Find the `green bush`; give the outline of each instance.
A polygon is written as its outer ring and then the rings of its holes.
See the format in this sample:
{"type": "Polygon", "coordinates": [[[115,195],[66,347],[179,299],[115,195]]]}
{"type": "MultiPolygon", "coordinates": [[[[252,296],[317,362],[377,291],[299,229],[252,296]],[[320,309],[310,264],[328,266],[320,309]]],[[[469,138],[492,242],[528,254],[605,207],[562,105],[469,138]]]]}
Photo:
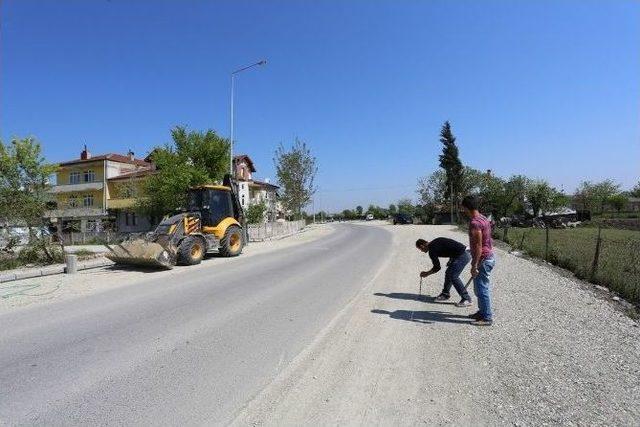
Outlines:
{"type": "Polygon", "coordinates": [[[264,222],[264,215],[266,211],[267,206],[262,202],[258,204],[253,204],[249,206],[246,214],[248,224],[256,224],[264,222]]]}
{"type": "Polygon", "coordinates": [[[64,255],[60,247],[52,245],[44,240],[36,240],[19,251],[17,259],[24,264],[34,264],[43,265],[55,263],[59,263],[64,261],[64,255]]]}

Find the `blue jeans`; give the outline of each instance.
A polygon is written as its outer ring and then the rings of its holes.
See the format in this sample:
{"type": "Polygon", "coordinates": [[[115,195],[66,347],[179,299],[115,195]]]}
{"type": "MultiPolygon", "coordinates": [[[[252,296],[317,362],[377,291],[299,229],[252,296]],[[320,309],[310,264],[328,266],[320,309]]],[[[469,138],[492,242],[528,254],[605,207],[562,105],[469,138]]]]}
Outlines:
{"type": "Polygon", "coordinates": [[[456,258],[451,258],[447,264],[447,268],[445,272],[445,280],[442,292],[443,295],[450,296],[450,292],[452,284],[462,299],[471,301],[471,298],[462,281],[459,276],[472,258],[469,251],[466,251],[456,258]]]}
{"type": "Polygon", "coordinates": [[[491,320],[492,318],[490,283],[490,274],[495,265],[495,259],[493,254],[481,260],[478,267],[478,274],[474,280],[474,292],[477,298],[478,302],[479,313],[484,319],[491,320]]]}

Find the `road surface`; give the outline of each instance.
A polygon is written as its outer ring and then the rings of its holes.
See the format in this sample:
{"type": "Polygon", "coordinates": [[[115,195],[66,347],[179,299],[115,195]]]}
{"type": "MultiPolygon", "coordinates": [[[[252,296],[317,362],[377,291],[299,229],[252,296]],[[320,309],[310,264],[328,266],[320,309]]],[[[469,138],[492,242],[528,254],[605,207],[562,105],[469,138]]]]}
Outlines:
{"type": "MultiPolygon", "coordinates": [[[[428,278],[424,296],[417,295],[417,272],[430,267],[426,256],[413,248],[415,238],[447,235],[464,241],[465,235],[442,227],[338,224],[330,226],[333,232],[299,245],[230,260],[212,259],[200,266],[161,273],[136,274],[136,283],[89,295],[6,311],[0,318],[0,424],[57,425],[371,425],[459,425],[600,424],[637,425],[640,420],[640,335],[637,324],[582,284],[547,267],[499,251],[495,275],[496,324],[490,328],[473,328],[465,316],[474,310],[434,302],[442,277],[428,278]]],[[[122,281],[128,275],[119,273],[113,275],[122,281]]]]}

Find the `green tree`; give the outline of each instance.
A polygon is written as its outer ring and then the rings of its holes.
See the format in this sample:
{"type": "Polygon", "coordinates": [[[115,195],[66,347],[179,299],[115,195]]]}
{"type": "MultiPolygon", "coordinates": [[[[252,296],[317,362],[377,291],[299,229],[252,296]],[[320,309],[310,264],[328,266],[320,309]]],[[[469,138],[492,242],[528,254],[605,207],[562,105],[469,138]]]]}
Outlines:
{"type": "Polygon", "coordinates": [[[363,213],[363,207],[361,206],[357,206],[355,210],[357,215],[359,216],[357,217],[361,217],[363,213]]]}
{"type": "Polygon", "coordinates": [[[527,200],[530,205],[533,212],[533,216],[538,217],[541,213],[543,216],[547,213],[567,203],[567,198],[565,195],[549,185],[545,180],[535,180],[528,184],[525,194],[526,193],[527,200]]]}
{"type": "Polygon", "coordinates": [[[600,208],[600,213],[602,213],[609,200],[615,195],[619,193],[620,189],[620,185],[615,183],[613,180],[608,179],[608,180],[603,181],[595,184],[593,190],[594,197],[598,207],[600,208]]]}
{"type": "Polygon", "coordinates": [[[45,161],[40,145],[34,138],[14,139],[7,145],[0,142],[0,220],[25,225],[29,227],[39,227],[44,225],[43,215],[48,201],[49,178],[56,171],[56,166],[45,161]]]}
{"type": "Polygon", "coordinates": [[[186,205],[187,192],[190,187],[203,184],[221,182],[224,176],[228,172],[230,161],[230,148],[228,140],[219,136],[214,130],[200,131],[188,131],[183,127],[179,126],[171,129],[172,143],[156,148],[152,151],[151,158],[156,165],[157,173],[150,175],[143,185],[144,197],[138,200],[137,208],[155,216],[162,216],[186,205]]]}
{"type": "Polygon", "coordinates": [[[265,213],[267,209],[267,205],[263,202],[255,204],[251,204],[248,208],[246,212],[246,216],[248,224],[258,224],[263,222],[265,217],[265,213]]]}
{"type": "Polygon", "coordinates": [[[499,217],[505,217],[516,212],[523,210],[526,191],[530,181],[527,177],[520,175],[515,175],[506,180],[490,174],[486,174],[481,178],[480,193],[481,198],[483,201],[483,210],[499,217]]]}
{"type": "Polygon", "coordinates": [[[603,212],[608,200],[614,195],[619,193],[620,185],[615,183],[611,180],[605,180],[605,181],[594,183],[587,181],[582,182],[574,194],[575,201],[583,205],[584,209],[591,210],[596,210],[597,207],[600,213],[603,212]]]}
{"type": "Polygon", "coordinates": [[[289,150],[285,149],[282,144],[276,149],[274,160],[278,181],[282,189],[281,199],[286,209],[299,216],[302,208],[308,204],[316,190],[314,182],[317,171],[317,161],[305,143],[296,138],[295,142],[289,150]]]}
{"type": "Polygon", "coordinates": [[[393,215],[394,214],[397,212],[397,208],[395,204],[390,204],[388,208],[388,210],[389,214],[393,215]]]}
{"type": "Polygon", "coordinates": [[[464,166],[462,174],[462,178],[461,182],[459,186],[460,191],[455,192],[461,195],[476,194],[481,194],[486,180],[493,175],[468,166],[464,166]]]}
{"type": "Polygon", "coordinates": [[[452,132],[449,120],[444,122],[440,134],[440,141],[443,145],[442,150],[442,154],[439,156],[440,166],[445,172],[446,178],[446,187],[444,190],[444,196],[446,199],[456,201],[456,194],[461,194],[464,168],[459,156],[459,150],[456,144],[456,139],[452,132]],[[453,188],[453,194],[450,193],[453,188]]]}
{"type": "Polygon", "coordinates": [[[612,196],[610,196],[607,202],[610,206],[614,208],[618,213],[619,214],[624,208],[627,204],[629,200],[629,199],[626,195],[622,193],[619,193],[612,196]]]}
{"type": "Polygon", "coordinates": [[[640,197],[640,181],[629,191],[629,195],[632,197],[640,197]]]}
{"type": "Polygon", "coordinates": [[[342,211],[342,217],[346,220],[351,220],[355,218],[355,214],[352,210],[346,209],[342,211]]]}
{"type": "Polygon", "coordinates": [[[387,218],[389,214],[388,210],[379,206],[371,204],[367,209],[367,213],[369,213],[373,215],[375,219],[383,219],[387,218]]]}
{"type": "Polygon", "coordinates": [[[419,178],[417,192],[420,198],[420,202],[425,205],[429,205],[444,204],[446,199],[446,173],[442,170],[438,170],[427,176],[419,178]]]}
{"type": "Polygon", "coordinates": [[[397,203],[399,213],[408,215],[413,216],[415,212],[415,207],[412,202],[411,199],[407,198],[402,198],[404,199],[400,199],[397,203]]]}

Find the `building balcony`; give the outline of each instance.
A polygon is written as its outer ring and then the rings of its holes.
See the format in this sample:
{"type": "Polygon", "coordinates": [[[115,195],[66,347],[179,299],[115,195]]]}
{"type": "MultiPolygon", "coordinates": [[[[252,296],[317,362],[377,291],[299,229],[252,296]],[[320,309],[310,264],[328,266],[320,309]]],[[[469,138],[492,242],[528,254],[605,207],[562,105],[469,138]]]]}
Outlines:
{"type": "Polygon", "coordinates": [[[98,217],[102,217],[107,214],[100,208],[92,207],[77,207],[75,208],[65,208],[45,211],[43,217],[54,218],[75,218],[98,217]]]}
{"type": "Polygon", "coordinates": [[[49,191],[55,194],[75,192],[79,192],[93,190],[101,190],[105,187],[103,182],[87,182],[89,183],[69,184],[56,185],[49,191]]]}

